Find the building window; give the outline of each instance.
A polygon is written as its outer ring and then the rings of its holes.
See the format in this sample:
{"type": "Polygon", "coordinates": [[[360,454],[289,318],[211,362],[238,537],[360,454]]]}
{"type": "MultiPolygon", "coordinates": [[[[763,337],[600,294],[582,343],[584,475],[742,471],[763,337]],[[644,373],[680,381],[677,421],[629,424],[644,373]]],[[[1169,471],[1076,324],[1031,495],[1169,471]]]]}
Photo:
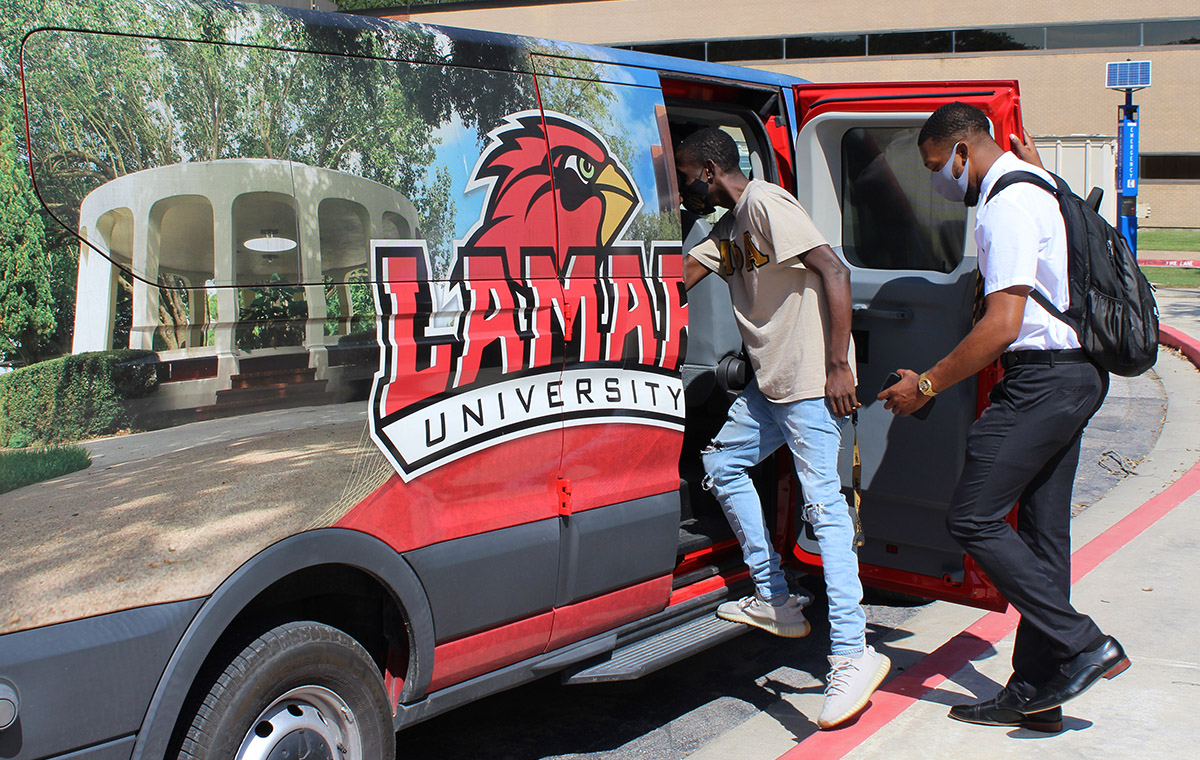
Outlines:
{"type": "Polygon", "coordinates": [[[1200,20],[1193,20],[1189,21],[1148,22],[1143,25],[1143,45],[1165,45],[1200,44],[1200,20]]]}
{"type": "Polygon", "coordinates": [[[1088,24],[1049,26],[1046,30],[1046,49],[1063,49],[1125,47],[1137,46],[1141,44],[1140,24],[1136,23],[1126,24],[1088,24]]]}
{"type": "Polygon", "coordinates": [[[1200,181],[1200,154],[1140,154],[1140,175],[1142,180],[1155,181],[1200,181]]]}
{"type": "Polygon", "coordinates": [[[765,39],[756,39],[715,41],[708,43],[708,60],[716,62],[729,61],[758,60],[775,60],[783,58],[784,46],[783,39],[765,39]]]}
{"type": "Polygon", "coordinates": [[[824,35],[786,38],[785,43],[785,56],[790,59],[859,56],[866,56],[866,35],[824,35]]]}
{"type": "Polygon", "coordinates": [[[649,44],[630,46],[630,49],[635,51],[697,60],[706,61],[705,42],[685,42],[681,43],[649,44]]]}
{"type": "Polygon", "coordinates": [[[1044,49],[1045,43],[1045,27],[1020,27],[997,29],[971,29],[956,31],[954,52],[983,52],[1044,49]]]}
{"type": "Polygon", "coordinates": [[[904,32],[873,34],[868,34],[867,47],[868,55],[934,54],[952,52],[952,33],[948,31],[931,31],[927,32],[904,32]]]}

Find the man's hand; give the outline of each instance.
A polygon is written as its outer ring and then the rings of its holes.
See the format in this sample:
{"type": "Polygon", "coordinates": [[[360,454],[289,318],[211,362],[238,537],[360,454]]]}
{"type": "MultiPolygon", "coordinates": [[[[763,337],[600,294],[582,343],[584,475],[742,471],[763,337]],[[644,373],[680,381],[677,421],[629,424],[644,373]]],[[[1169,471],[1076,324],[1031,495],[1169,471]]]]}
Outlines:
{"type": "Polygon", "coordinates": [[[902,377],[900,381],[885,389],[876,398],[885,402],[885,408],[900,416],[909,416],[930,401],[932,397],[922,394],[918,388],[918,381],[919,375],[914,371],[906,369],[898,369],[897,373],[902,377]]]}
{"type": "Polygon", "coordinates": [[[861,404],[857,401],[853,374],[848,363],[844,363],[841,365],[827,369],[827,379],[825,389],[827,399],[832,407],[835,414],[844,417],[853,413],[861,404]]]}
{"type": "Polygon", "coordinates": [[[1031,135],[1027,130],[1023,130],[1023,139],[1014,134],[1010,134],[1010,144],[1012,151],[1020,160],[1040,168],[1044,168],[1038,152],[1031,135]]]}

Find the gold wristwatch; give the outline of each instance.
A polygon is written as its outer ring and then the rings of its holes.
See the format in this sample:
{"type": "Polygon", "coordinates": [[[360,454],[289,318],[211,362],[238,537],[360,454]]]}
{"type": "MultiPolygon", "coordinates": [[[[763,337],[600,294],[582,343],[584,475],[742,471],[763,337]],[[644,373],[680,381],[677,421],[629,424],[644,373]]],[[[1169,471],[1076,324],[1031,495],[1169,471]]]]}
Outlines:
{"type": "Polygon", "coordinates": [[[918,377],[918,389],[924,396],[933,397],[937,395],[937,391],[934,389],[930,380],[924,372],[918,377]]]}

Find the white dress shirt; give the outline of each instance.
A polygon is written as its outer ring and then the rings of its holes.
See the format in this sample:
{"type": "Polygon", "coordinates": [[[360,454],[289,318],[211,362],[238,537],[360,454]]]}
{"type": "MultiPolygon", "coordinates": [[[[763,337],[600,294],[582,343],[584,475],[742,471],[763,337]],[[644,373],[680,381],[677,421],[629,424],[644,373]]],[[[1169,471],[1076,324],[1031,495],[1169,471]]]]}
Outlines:
{"type": "MultiPolygon", "coordinates": [[[[979,267],[984,279],[984,295],[1018,285],[1028,286],[1039,291],[1063,312],[1069,304],[1066,231],[1056,198],[1033,184],[1025,183],[1012,184],[987,202],[988,193],[1000,177],[1012,171],[1029,171],[1042,177],[1053,185],[1054,181],[1047,172],[1022,161],[1008,151],[994,162],[981,182],[979,207],[974,235],[978,250],[979,267]]],[[[1048,312],[1032,298],[1027,299],[1019,335],[1007,350],[1080,348],[1078,338],[1072,328],[1048,312]]]]}

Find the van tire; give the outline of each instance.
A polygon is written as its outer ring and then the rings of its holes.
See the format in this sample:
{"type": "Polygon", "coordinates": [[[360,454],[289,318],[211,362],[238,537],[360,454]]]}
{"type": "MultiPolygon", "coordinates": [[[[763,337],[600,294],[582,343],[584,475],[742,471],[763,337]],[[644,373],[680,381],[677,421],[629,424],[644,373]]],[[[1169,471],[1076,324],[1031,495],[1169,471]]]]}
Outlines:
{"type": "Polygon", "coordinates": [[[395,731],[383,681],[374,660],[356,640],[334,627],[311,621],[284,623],[260,635],[237,654],[210,686],[187,729],[178,756],[181,760],[228,760],[242,753],[246,760],[265,760],[273,751],[295,757],[330,757],[340,760],[389,760],[395,757],[395,731]]]}

